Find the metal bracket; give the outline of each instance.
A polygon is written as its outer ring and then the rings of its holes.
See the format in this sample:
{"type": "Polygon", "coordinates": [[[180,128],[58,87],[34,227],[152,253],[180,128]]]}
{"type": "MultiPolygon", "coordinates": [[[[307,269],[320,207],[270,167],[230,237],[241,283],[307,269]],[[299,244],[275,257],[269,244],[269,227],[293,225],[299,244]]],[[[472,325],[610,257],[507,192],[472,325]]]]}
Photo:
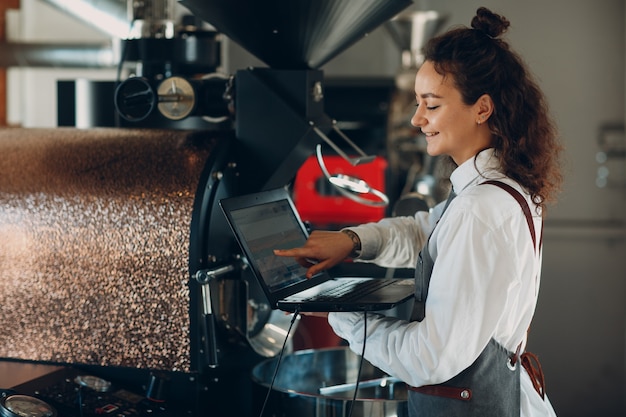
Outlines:
{"type": "Polygon", "coordinates": [[[336,121],[333,120],[332,128],[353,150],[357,152],[359,156],[355,158],[353,158],[348,155],[316,126],[313,121],[309,122],[316,134],[321,138],[336,152],[352,165],[355,166],[365,163],[370,163],[375,159],[375,155],[368,155],[342,132],[336,125],[336,121]]]}

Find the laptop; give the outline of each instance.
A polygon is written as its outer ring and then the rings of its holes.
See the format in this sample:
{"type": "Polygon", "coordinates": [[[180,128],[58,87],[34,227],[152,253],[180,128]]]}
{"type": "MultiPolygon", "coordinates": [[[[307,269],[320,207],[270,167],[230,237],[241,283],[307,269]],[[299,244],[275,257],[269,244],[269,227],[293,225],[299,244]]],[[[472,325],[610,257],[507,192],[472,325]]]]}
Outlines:
{"type": "Polygon", "coordinates": [[[309,279],[305,277],[306,269],[297,263],[294,258],[275,256],[273,249],[288,249],[304,245],[308,237],[308,233],[286,188],[279,188],[220,200],[220,205],[254,275],[265,293],[272,308],[291,312],[378,311],[392,308],[414,297],[414,279],[359,277],[333,277],[326,270],[309,279]]]}

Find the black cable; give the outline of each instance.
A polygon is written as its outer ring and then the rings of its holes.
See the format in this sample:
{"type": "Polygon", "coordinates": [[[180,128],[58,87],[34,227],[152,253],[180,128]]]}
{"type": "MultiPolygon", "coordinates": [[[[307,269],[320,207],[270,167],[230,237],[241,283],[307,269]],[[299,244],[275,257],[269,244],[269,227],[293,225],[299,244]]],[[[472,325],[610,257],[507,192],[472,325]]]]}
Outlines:
{"type": "Polygon", "coordinates": [[[293,325],[297,318],[299,314],[299,308],[296,308],[295,312],[293,313],[293,317],[290,324],[277,361],[273,376],[270,383],[262,408],[258,417],[262,417],[274,384],[279,368],[286,346],[293,325]]]}
{"type": "Polygon", "coordinates": [[[361,356],[356,380],[354,393],[349,413],[347,417],[351,417],[356,404],[356,400],[359,387],[360,379],[364,361],[365,350],[367,334],[367,312],[364,312],[364,329],[363,344],[361,356]]]}

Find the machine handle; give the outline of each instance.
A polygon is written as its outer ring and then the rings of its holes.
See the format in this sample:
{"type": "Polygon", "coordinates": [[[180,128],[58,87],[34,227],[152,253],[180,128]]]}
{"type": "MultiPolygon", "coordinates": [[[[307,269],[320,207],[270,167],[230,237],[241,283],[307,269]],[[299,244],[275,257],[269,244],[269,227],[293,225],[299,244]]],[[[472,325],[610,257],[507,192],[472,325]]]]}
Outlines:
{"type": "Polygon", "coordinates": [[[212,280],[235,270],[237,265],[231,264],[212,269],[206,269],[198,270],[193,276],[200,285],[203,307],[204,324],[203,322],[204,340],[206,357],[209,367],[214,368],[218,366],[218,352],[216,334],[215,318],[213,313],[210,283],[212,280]]]}
{"type": "Polygon", "coordinates": [[[316,151],[317,161],[322,172],[331,185],[341,194],[350,199],[358,203],[365,205],[377,207],[381,206],[384,207],[389,204],[389,200],[386,194],[372,187],[364,181],[358,178],[342,174],[331,175],[325,165],[322,154],[321,148],[321,144],[316,144],[316,151]],[[376,199],[372,200],[362,197],[358,194],[372,194],[376,199]]]}
{"type": "Polygon", "coordinates": [[[209,367],[214,368],[219,365],[218,358],[218,354],[215,321],[211,303],[210,287],[208,282],[201,285],[202,291],[203,308],[204,318],[204,339],[206,356],[209,367]]]}

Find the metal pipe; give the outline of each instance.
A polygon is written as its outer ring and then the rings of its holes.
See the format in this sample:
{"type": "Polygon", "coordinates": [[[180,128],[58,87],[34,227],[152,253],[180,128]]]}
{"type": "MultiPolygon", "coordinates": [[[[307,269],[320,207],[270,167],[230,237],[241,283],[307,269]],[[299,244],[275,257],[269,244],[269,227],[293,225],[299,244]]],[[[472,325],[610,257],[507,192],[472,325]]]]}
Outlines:
{"type": "Polygon", "coordinates": [[[82,68],[93,68],[114,67],[118,64],[119,58],[111,43],[95,44],[73,44],[61,45],[38,43],[0,43],[0,68],[19,66],[24,67],[59,67],[82,68]]]}

